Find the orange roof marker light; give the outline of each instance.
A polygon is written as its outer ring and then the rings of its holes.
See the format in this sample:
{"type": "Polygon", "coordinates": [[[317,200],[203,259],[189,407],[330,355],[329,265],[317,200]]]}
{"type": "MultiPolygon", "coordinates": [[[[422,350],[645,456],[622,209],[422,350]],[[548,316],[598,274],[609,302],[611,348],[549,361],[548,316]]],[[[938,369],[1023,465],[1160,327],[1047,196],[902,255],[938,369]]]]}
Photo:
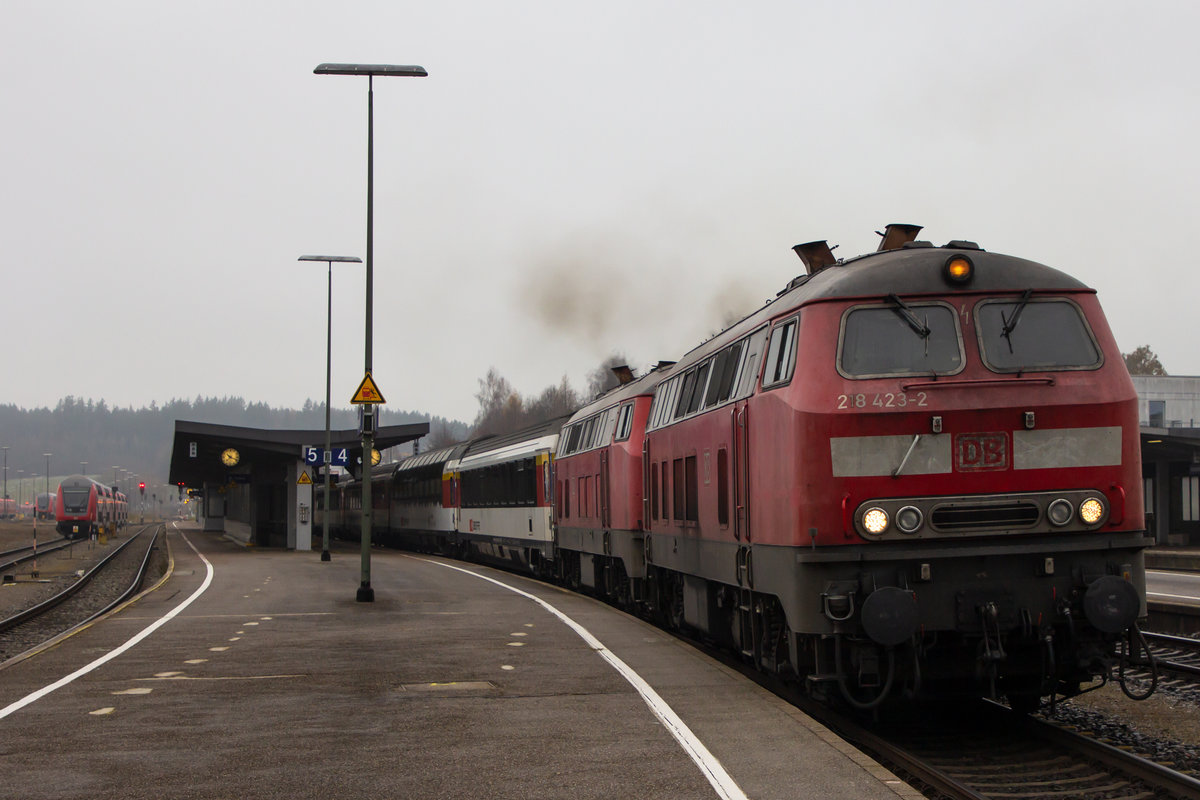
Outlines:
{"type": "Polygon", "coordinates": [[[957,255],[950,258],[946,263],[944,270],[944,276],[949,283],[959,285],[964,285],[968,283],[972,280],[974,273],[973,263],[967,256],[957,255]]]}

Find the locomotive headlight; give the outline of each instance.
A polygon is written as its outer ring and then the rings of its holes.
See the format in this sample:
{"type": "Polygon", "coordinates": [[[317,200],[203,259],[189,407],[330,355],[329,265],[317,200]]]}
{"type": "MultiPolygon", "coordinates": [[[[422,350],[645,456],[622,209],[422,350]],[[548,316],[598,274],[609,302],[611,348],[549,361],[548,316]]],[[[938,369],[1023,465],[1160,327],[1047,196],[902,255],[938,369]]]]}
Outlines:
{"type": "Polygon", "coordinates": [[[1102,519],[1104,514],[1104,504],[1098,499],[1093,497],[1085,500],[1081,504],[1079,510],[1079,516],[1082,522],[1088,525],[1094,525],[1102,519]]]}
{"type": "Polygon", "coordinates": [[[1050,523],[1056,527],[1060,527],[1070,522],[1073,515],[1074,510],[1070,502],[1065,499],[1060,498],[1051,502],[1047,509],[1047,517],[1050,523]]]}
{"type": "Polygon", "coordinates": [[[905,506],[898,511],[896,515],[896,526],[903,532],[907,534],[915,533],[921,526],[923,522],[923,514],[919,509],[913,506],[905,506]]]}
{"type": "Polygon", "coordinates": [[[888,528],[889,522],[889,516],[882,508],[874,507],[867,510],[864,514],[862,519],[862,523],[867,532],[876,535],[881,534],[888,528]]]}

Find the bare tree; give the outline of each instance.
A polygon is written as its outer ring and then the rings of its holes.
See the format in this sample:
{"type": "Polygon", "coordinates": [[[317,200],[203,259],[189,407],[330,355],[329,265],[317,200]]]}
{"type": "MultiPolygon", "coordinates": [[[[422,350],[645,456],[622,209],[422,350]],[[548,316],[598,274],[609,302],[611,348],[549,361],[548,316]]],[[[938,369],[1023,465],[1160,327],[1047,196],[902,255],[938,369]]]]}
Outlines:
{"type": "Polygon", "coordinates": [[[485,378],[479,380],[480,390],[475,396],[479,403],[479,411],[475,419],[473,430],[473,436],[493,435],[520,428],[523,415],[523,403],[520,396],[503,376],[493,367],[489,369],[485,378]]]}
{"type": "Polygon", "coordinates": [[[458,439],[451,431],[450,426],[447,420],[443,418],[437,418],[431,424],[431,429],[427,439],[427,449],[431,450],[435,450],[447,447],[457,443],[458,439]]]}
{"type": "Polygon", "coordinates": [[[581,405],[580,397],[570,385],[565,374],[558,385],[548,387],[539,395],[537,399],[527,404],[526,411],[528,424],[534,424],[573,412],[581,405]]]}
{"type": "Polygon", "coordinates": [[[1149,345],[1141,345],[1130,353],[1122,354],[1128,370],[1131,375],[1149,375],[1164,376],[1168,374],[1161,363],[1158,357],[1151,349],[1149,345]]]}

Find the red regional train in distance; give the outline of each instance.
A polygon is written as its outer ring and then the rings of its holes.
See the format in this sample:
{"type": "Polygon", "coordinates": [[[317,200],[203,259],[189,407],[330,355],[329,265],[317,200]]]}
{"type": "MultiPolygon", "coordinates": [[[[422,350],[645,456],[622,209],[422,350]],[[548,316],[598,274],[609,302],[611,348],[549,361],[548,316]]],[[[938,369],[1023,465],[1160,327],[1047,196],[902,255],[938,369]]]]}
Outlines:
{"type": "Polygon", "coordinates": [[[57,533],[68,538],[86,538],[105,530],[111,533],[126,525],[128,521],[128,505],[126,495],[114,487],[106,486],[87,476],[74,475],[62,480],[59,486],[53,510],[57,533]]]}
{"type": "MultiPolygon", "coordinates": [[[[1072,696],[1113,679],[1135,700],[1149,695],[1125,684],[1123,666],[1143,641],[1136,624],[1145,615],[1144,520],[1136,393],[1094,291],[1059,270],[957,240],[940,247],[916,239],[918,226],[890,225],[875,253],[836,260],[825,241],[795,246],[807,269],[767,305],[683,356],[596,398],[570,417],[507,436],[480,439],[375,470],[374,536],[406,546],[497,561],[563,582],[730,646],[762,669],[797,679],[814,695],[870,711],[893,699],[941,699],[979,695],[1006,698],[1014,709],[1032,711],[1044,697],[1072,696]]],[[[331,502],[331,526],[355,537],[360,483],[341,484],[331,502]]]]}
{"type": "Polygon", "coordinates": [[[37,519],[46,520],[54,519],[55,495],[50,493],[39,493],[35,496],[34,507],[34,512],[37,519]]]}

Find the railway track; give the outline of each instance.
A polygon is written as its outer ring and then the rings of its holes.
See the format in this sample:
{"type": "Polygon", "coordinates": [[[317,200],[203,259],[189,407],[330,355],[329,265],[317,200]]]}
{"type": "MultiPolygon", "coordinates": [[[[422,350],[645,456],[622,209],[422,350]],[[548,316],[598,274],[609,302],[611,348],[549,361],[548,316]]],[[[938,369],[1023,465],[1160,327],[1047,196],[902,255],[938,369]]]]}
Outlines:
{"type": "Polygon", "coordinates": [[[1081,800],[1140,800],[1152,798],[1200,799],[1200,779],[1048,721],[1015,713],[994,703],[983,701],[966,713],[869,730],[850,722],[833,722],[838,732],[900,773],[932,797],[977,800],[981,798],[1069,798],[1081,800]]]}
{"type": "Polygon", "coordinates": [[[0,573],[4,573],[38,556],[42,556],[71,546],[72,541],[60,536],[39,545],[28,545],[0,552],[0,573]]]}
{"type": "MultiPolygon", "coordinates": [[[[797,685],[756,670],[732,654],[686,636],[675,634],[796,706],[881,763],[932,800],[1200,800],[1200,764],[1163,764],[1054,720],[1015,712],[1000,704],[982,699],[956,711],[899,715],[896,719],[872,723],[824,704],[805,694],[797,685]]],[[[1185,644],[1155,635],[1151,647],[1163,648],[1200,646],[1200,641],[1186,639],[1185,644]]],[[[1160,668],[1159,686],[1165,685],[1162,675],[1167,670],[1160,668]]]]}
{"type": "Polygon", "coordinates": [[[1144,635],[1150,645],[1156,664],[1160,671],[1166,671],[1174,674],[1192,676],[1194,685],[1200,686],[1200,639],[1157,633],[1145,633],[1144,635]]]}
{"type": "Polygon", "coordinates": [[[1156,691],[1163,691],[1200,704],[1200,639],[1157,633],[1143,633],[1146,644],[1153,659],[1153,663],[1142,654],[1132,660],[1132,667],[1126,670],[1125,679],[1132,688],[1139,692],[1154,684],[1156,691]]]}
{"type": "Polygon", "coordinates": [[[58,594],[0,621],[0,669],[41,649],[44,645],[89,623],[132,597],[141,589],[156,554],[162,554],[162,525],[147,525],[58,594]]]}

